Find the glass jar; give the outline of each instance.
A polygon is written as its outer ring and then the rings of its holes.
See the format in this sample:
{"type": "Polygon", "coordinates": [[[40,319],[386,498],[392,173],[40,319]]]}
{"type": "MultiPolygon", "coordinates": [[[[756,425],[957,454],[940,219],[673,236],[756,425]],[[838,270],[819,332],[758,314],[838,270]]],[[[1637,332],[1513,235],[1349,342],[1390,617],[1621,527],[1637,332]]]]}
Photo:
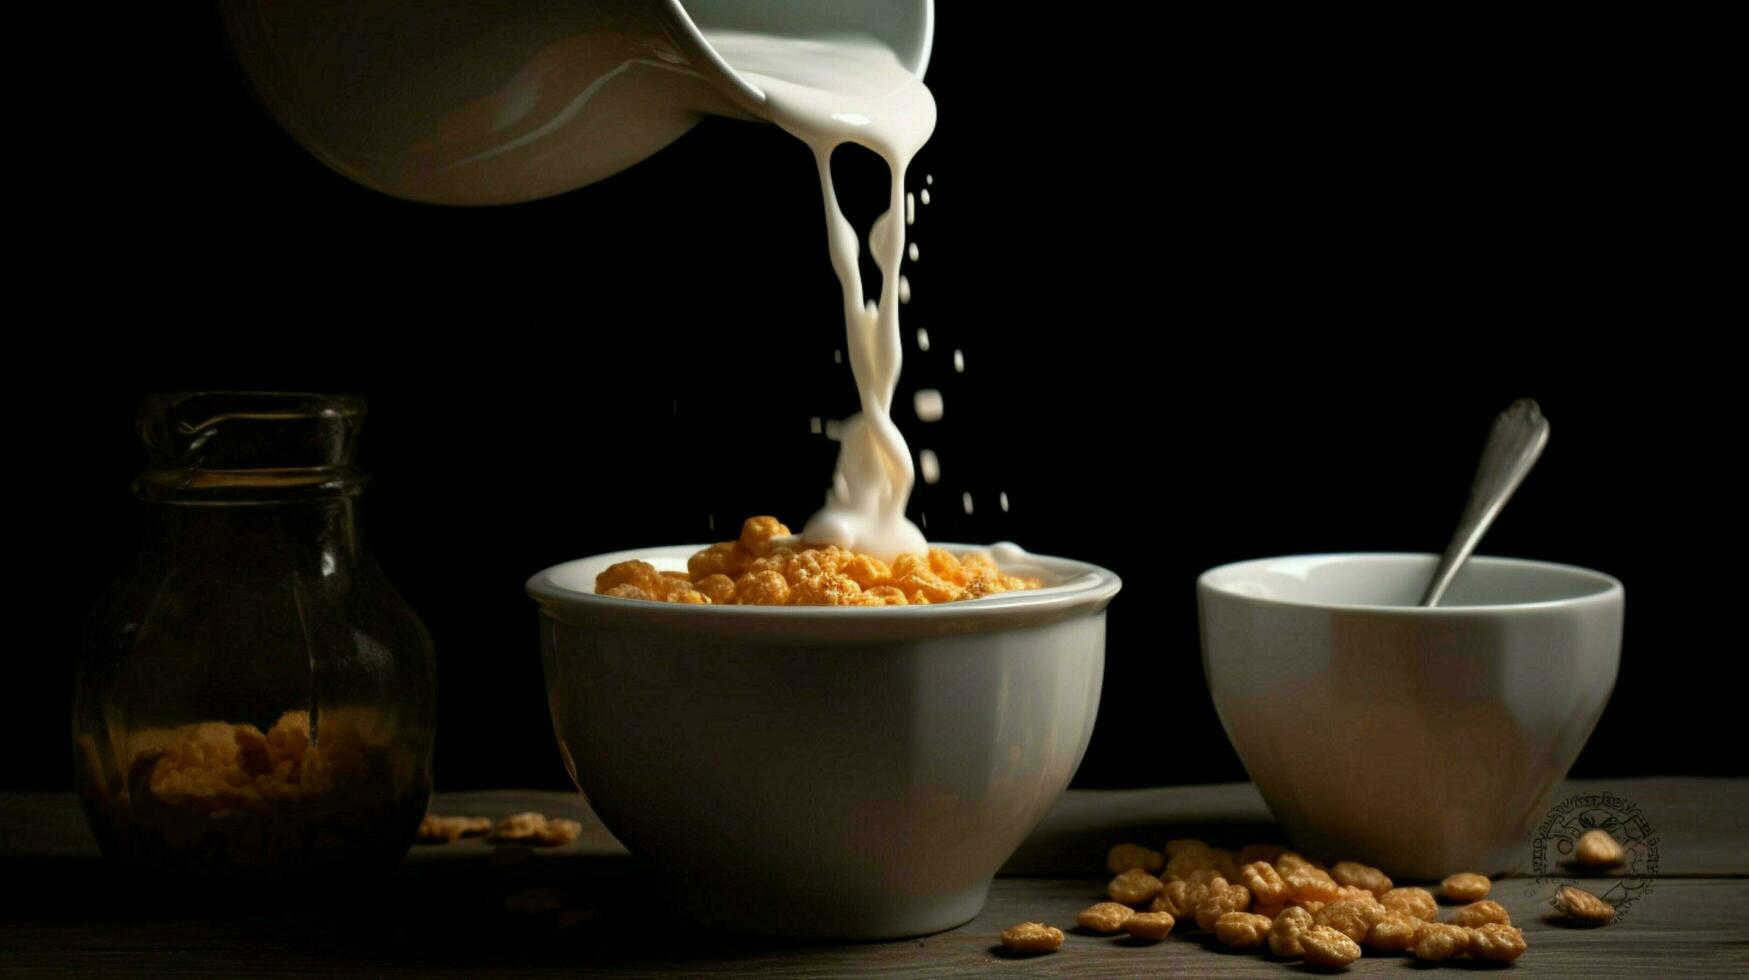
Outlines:
{"type": "Polygon", "coordinates": [[[435,668],[429,632],[383,576],[360,536],[359,504],[367,480],[353,463],[366,406],[357,397],[277,393],[201,392],[149,396],[137,419],[150,464],[132,486],[146,510],[144,544],[135,562],[97,603],[86,624],[73,705],[75,785],[105,855],[130,869],[281,882],[305,872],[391,868],[405,853],[428,803],[435,710],[435,668]]]}

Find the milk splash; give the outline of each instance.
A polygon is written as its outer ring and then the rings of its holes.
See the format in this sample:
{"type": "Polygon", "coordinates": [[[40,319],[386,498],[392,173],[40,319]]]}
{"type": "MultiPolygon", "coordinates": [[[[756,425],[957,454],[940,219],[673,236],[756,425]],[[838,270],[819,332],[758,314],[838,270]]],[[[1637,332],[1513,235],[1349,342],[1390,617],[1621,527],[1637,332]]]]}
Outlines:
{"type": "Polygon", "coordinates": [[[822,188],[830,253],[842,290],[849,357],[863,411],[844,422],[834,478],[824,508],[811,518],[800,536],[809,544],[833,544],[890,560],[902,553],[921,553],[928,547],[923,532],[904,516],[915,478],[909,448],[890,415],[902,361],[899,314],[907,216],[904,178],[911,159],[932,134],[937,112],[930,91],[884,46],[870,38],[799,39],[733,31],[711,31],[706,38],[725,61],[765,94],[773,121],[813,149],[822,188]],[[856,232],[838,205],[830,165],[832,151],[844,142],[862,145],[885,159],[892,176],[888,208],[874,223],[869,236],[870,253],[882,277],[878,302],[865,302],[856,232]]]}

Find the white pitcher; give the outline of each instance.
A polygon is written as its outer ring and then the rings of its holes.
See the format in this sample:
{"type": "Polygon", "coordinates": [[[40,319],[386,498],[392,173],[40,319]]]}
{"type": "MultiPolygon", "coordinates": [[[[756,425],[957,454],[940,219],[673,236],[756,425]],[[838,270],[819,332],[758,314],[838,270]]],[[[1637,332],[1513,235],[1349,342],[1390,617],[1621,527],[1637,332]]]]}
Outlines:
{"type": "Polygon", "coordinates": [[[270,112],[310,152],[346,177],[391,195],[436,204],[503,204],[542,198],[590,184],[648,157],[683,134],[706,113],[769,122],[764,95],[712,49],[705,33],[732,29],[803,38],[858,32],[881,40],[918,76],[926,70],[934,34],[932,0],[494,0],[221,0],[221,9],[245,72],[270,112]]]}

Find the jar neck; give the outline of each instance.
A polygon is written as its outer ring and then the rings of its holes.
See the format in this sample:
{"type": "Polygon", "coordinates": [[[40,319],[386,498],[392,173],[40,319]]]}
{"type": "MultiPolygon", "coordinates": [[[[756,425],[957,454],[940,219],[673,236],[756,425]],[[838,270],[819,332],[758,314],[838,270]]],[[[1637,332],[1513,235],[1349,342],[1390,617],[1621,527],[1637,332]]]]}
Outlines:
{"type": "Polygon", "coordinates": [[[366,560],[360,503],[355,496],[331,496],[291,501],[240,503],[197,503],[148,500],[145,510],[145,542],[147,551],[165,555],[195,555],[222,562],[288,561],[295,565],[313,563],[318,574],[331,574],[339,568],[356,566],[366,560]]]}

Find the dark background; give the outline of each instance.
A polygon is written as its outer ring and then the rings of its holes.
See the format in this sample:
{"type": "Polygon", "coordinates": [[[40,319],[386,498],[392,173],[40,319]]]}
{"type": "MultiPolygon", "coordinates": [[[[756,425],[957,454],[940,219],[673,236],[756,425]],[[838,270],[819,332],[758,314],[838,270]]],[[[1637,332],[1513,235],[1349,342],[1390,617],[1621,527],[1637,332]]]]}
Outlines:
{"type": "MultiPolygon", "coordinates": [[[[1554,425],[1551,447],[1482,550],[1596,567],[1626,582],[1630,609],[1618,688],[1577,774],[1742,773],[1725,673],[1742,649],[1726,555],[1739,540],[1735,371],[1720,349],[1728,322],[1701,300],[1723,263],[1692,244],[1690,220],[1706,224],[1705,155],[1654,69],[1614,24],[1458,21],[1428,12],[1386,21],[1253,14],[986,21],[946,3],[929,75],[941,118],[908,183],[936,178],[912,234],[922,249],[904,329],[928,328],[932,350],[908,343],[900,403],[921,386],[945,392],[946,418],[930,425],[898,413],[912,446],[939,452],[944,478],[912,501],[937,540],[1020,543],[1108,565],[1127,582],[1111,611],[1106,692],[1080,785],[1130,785],[1243,779],[1208,702],[1198,661],[1193,577],[1227,560],[1329,550],[1437,550],[1447,541],[1491,417],[1518,395],[1536,396],[1554,425]]],[[[70,69],[44,88],[46,156],[18,186],[30,256],[21,279],[12,457],[25,630],[0,707],[14,756],[0,780],[21,787],[68,785],[63,744],[78,622],[136,549],[142,511],[126,488],[145,460],[131,428],[140,396],[166,389],[245,388],[356,391],[371,401],[361,463],[377,479],[368,528],[379,561],[437,638],[442,703],[437,768],[439,787],[564,785],[544,706],[529,573],[601,550],[726,537],[743,516],[772,512],[797,527],[821,500],[836,449],[807,424],[856,409],[849,369],[832,364],[843,333],[808,150],[773,127],[710,119],[651,160],[597,185],[528,206],[457,210],[400,202],[346,182],[297,148],[261,111],[231,63],[217,18],[197,4],[113,12],[88,47],[38,52],[70,69]]],[[[851,216],[864,223],[881,204],[880,168],[858,150],[839,153],[851,216]]]]}

